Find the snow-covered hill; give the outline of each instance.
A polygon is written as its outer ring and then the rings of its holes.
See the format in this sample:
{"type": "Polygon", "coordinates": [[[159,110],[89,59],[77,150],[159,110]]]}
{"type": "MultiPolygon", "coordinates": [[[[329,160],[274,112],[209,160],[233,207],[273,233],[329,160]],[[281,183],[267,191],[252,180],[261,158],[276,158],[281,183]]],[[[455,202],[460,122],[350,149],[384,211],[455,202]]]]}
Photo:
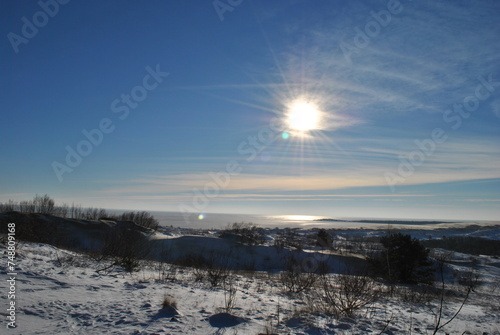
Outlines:
{"type": "MultiPolygon", "coordinates": [[[[17,248],[16,263],[16,328],[6,330],[8,301],[7,271],[5,266],[0,273],[2,278],[0,315],[2,319],[3,334],[252,334],[432,334],[438,313],[439,296],[419,295],[404,287],[395,288],[391,295],[386,288],[378,300],[360,309],[351,317],[337,317],[316,312],[313,307],[317,296],[316,288],[292,296],[285,293],[277,271],[239,271],[231,273],[225,284],[214,287],[206,280],[197,281],[195,269],[150,261],[142,261],[140,271],[130,274],[115,266],[106,271],[95,271],[104,268],[103,261],[41,243],[20,243],[17,248]],[[176,307],[161,309],[165,296],[176,302],[176,307]],[[233,306],[227,305],[231,297],[233,306]]],[[[447,273],[475,267],[483,283],[472,294],[456,319],[442,329],[438,334],[500,334],[500,261],[495,257],[479,256],[471,263],[469,255],[454,253],[447,273]]],[[[274,254],[268,254],[273,248],[268,249],[244,247],[237,249],[225,240],[207,236],[188,236],[173,238],[158,234],[156,238],[162,242],[178,243],[167,250],[223,250],[242,260],[261,257],[271,259],[274,254]]],[[[462,295],[452,276],[448,276],[446,286],[448,294],[445,298],[443,322],[447,321],[460,306],[462,295]]],[[[6,247],[2,244],[0,250],[7,265],[6,247]]],[[[258,263],[256,268],[264,270],[258,263]]]]}

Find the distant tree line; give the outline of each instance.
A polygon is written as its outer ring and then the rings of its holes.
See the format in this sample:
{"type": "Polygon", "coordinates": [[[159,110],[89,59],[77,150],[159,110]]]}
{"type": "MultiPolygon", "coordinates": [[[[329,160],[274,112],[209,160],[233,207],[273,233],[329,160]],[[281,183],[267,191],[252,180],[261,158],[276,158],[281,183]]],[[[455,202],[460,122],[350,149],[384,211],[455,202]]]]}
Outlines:
{"type": "Polygon", "coordinates": [[[441,239],[427,240],[421,241],[426,247],[435,248],[440,248],[473,255],[481,255],[500,256],[500,241],[496,240],[482,238],[478,237],[462,236],[452,236],[448,237],[444,237],[441,239]]]}
{"type": "Polygon", "coordinates": [[[53,214],[55,210],[55,204],[54,200],[50,198],[47,194],[42,196],[37,194],[32,200],[16,202],[11,200],[5,203],[0,203],[0,212],[19,211],[17,212],[28,213],[53,214]]]}
{"type": "Polygon", "coordinates": [[[125,212],[121,214],[112,214],[101,208],[82,208],[82,206],[73,204],[69,205],[65,203],[57,206],[55,202],[48,194],[42,195],[34,195],[33,200],[19,201],[10,200],[4,203],[0,203],[0,212],[10,212],[15,211],[27,214],[34,214],[51,215],[59,217],[81,220],[92,220],[107,219],[125,221],[131,221],[143,227],[150,229],[157,230],[159,226],[159,221],[152,215],[145,211],[131,212],[125,212]]]}

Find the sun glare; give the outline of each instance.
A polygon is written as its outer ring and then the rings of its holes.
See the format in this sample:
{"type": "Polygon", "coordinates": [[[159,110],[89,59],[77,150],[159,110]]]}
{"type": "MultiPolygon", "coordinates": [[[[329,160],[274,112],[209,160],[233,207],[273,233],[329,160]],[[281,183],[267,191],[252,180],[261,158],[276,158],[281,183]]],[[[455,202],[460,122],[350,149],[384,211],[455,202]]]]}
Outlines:
{"type": "Polygon", "coordinates": [[[284,218],[291,221],[312,221],[316,220],[320,218],[319,216],[301,215],[286,215],[282,217],[284,218]]]}
{"type": "Polygon", "coordinates": [[[305,100],[299,99],[292,102],[289,107],[286,116],[286,123],[290,130],[300,132],[302,133],[321,128],[321,113],[317,105],[311,102],[305,100]]]}

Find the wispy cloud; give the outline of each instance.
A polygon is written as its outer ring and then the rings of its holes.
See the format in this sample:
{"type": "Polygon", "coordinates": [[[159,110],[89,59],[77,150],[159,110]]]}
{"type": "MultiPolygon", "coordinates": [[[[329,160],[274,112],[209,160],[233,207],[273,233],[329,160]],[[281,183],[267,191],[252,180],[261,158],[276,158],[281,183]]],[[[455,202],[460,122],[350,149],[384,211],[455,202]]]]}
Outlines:
{"type": "MultiPolygon", "coordinates": [[[[354,149],[345,155],[332,158],[312,158],[302,161],[303,165],[297,169],[283,169],[284,166],[296,164],[295,158],[286,158],[275,165],[269,163],[255,164],[246,167],[246,172],[230,177],[230,181],[220,186],[221,191],[253,194],[257,191],[263,194],[271,192],[315,192],[365,187],[388,186],[383,173],[397,170],[400,161],[398,157],[403,157],[416,148],[410,141],[407,147],[396,149],[363,148],[360,152],[354,149]],[[293,174],[294,171],[302,171],[302,174],[293,174]],[[264,168],[266,173],[256,172],[264,168]],[[318,162],[323,163],[319,167],[318,162]]],[[[492,144],[481,141],[470,143],[463,141],[443,143],[421,166],[416,167],[415,172],[405,181],[404,185],[414,185],[500,178],[500,148],[492,144]]],[[[195,189],[203,190],[206,185],[218,182],[210,175],[219,172],[215,170],[209,171],[186,174],[169,174],[140,178],[130,181],[127,186],[109,187],[101,190],[100,194],[138,194],[142,195],[169,194],[187,195],[195,189]]]]}

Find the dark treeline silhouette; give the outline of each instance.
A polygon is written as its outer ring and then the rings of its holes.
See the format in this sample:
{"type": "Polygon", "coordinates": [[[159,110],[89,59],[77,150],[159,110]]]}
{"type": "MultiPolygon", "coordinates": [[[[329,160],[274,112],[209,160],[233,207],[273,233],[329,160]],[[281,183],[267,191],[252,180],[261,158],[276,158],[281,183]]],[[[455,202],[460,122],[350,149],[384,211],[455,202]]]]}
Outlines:
{"type": "Polygon", "coordinates": [[[70,205],[66,203],[60,204],[56,204],[54,200],[47,194],[41,196],[37,194],[32,200],[18,201],[10,200],[4,203],[0,203],[0,212],[19,212],[25,214],[36,214],[51,215],[63,218],[67,218],[81,220],[93,220],[106,219],[124,221],[131,221],[142,227],[157,230],[159,226],[159,222],[150,213],[143,211],[135,212],[131,211],[120,214],[112,214],[101,208],[84,208],[80,205],[76,205],[73,203],[70,205]]]}

